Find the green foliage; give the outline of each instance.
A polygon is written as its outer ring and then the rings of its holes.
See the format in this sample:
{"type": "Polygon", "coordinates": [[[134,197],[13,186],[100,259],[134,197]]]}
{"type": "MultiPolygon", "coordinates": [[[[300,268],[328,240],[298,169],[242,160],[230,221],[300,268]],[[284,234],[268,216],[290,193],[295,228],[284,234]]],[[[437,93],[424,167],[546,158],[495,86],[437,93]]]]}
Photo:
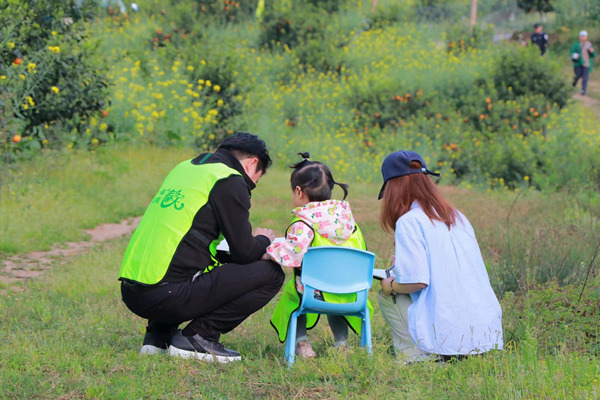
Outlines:
{"type": "Polygon", "coordinates": [[[416,17],[423,21],[432,21],[439,22],[456,18],[461,15],[467,15],[469,10],[470,2],[463,0],[464,1],[446,0],[418,0],[416,6],[416,12],[415,10],[416,17]]]}
{"type": "Polygon", "coordinates": [[[560,65],[555,62],[548,62],[539,58],[539,52],[532,48],[512,47],[503,52],[497,61],[493,76],[494,84],[499,96],[503,100],[513,100],[520,96],[532,94],[538,94],[543,95],[549,105],[556,104],[561,108],[565,106],[569,97],[569,87],[561,75],[560,65]]]}
{"type": "MultiPolygon", "coordinates": [[[[468,9],[469,1],[434,3],[411,1],[381,1],[373,16],[371,2],[358,7],[349,2],[269,1],[260,18],[254,18],[255,2],[239,2],[243,18],[229,21],[224,6],[232,7],[232,1],[176,1],[167,7],[160,1],[148,0],[140,4],[140,12],[129,16],[110,15],[90,23],[91,35],[102,40],[83,40],[50,55],[55,57],[77,48],[82,58],[95,65],[109,65],[111,107],[104,107],[103,117],[85,116],[85,109],[95,105],[82,102],[82,110],[71,106],[69,123],[41,124],[35,131],[44,147],[85,147],[93,149],[110,141],[140,141],[159,145],[182,144],[208,150],[236,129],[259,132],[270,142],[281,166],[300,150],[313,148],[345,178],[373,181],[378,177],[378,164],[388,152],[407,147],[423,153],[429,163],[441,171],[445,183],[509,189],[532,186],[544,190],[600,183],[600,166],[593,161],[600,155],[594,119],[568,103],[570,92],[555,58],[540,58],[535,51],[502,44],[491,46],[492,26],[476,27],[472,36],[466,23],[438,24],[414,23],[417,7],[450,7],[452,13],[468,9]],[[579,171],[567,162],[575,155],[586,167],[579,171]]],[[[41,145],[27,136],[19,143],[10,141],[15,131],[28,125],[6,119],[2,136],[6,152],[41,145]]],[[[12,105],[19,101],[21,112],[31,112],[29,98],[14,99],[14,90],[3,97],[4,116],[14,114],[12,105]]],[[[47,98],[56,102],[67,92],[60,90],[47,98]]],[[[482,4],[492,8],[496,0],[482,4]]]]}
{"type": "Polygon", "coordinates": [[[313,5],[301,7],[296,5],[289,9],[280,10],[275,8],[266,10],[261,26],[261,34],[260,41],[261,45],[271,49],[282,46],[286,46],[291,49],[302,43],[309,42],[314,40],[319,41],[323,40],[328,19],[328,13],[324,10],[313,5]]]}
{"type": "Polygon", "coordinates": [[[535,12],[544,13],[554,11],[553,2],[552,0],[517,0],[517,6],[527,12],[535,12]]]}
{"type": "MultiPolygon", "coordinates": [[[[241,0],[237,1],[231,0],[197,0],[196,2],[197,12],[196,17],[205,22],[238,22],[250,17],[253,16],[256,10],[256,0],[241,0]]],[[[173,3],[180,3],[177,1],[170,1],[173,3]]]]}
{"type": "Polygon", "coordinates": [[[0,83],[0,92],[5,93],[2,108],[2,114],[12,114],[23,123],[19,130],[24,139],[13,151],[36,150],[51,143],[56,146],[70,140],[69,135],[83,135],[90,117],[107,106],[107,82],[102,69],[92,58],[96,50],[92,43],[85,43],[85,21],[94,15],[95,9],[91,2],[72,1],[0,1],[0,67],[3,73],[0,83]]]}
{"type": "Polygon", "coordinates": [[[399,23],[399,22],[408,21],[415,15],[415,8],[406,2],[394,1],[389,2],[380,2],[377,7],[374,13],[371,13],[368,18],[368,27],[374,29],[379,29],[399,23]]]}
{"type": "Polygon", "coordinates": [[[492,43],[494,31],[492,26],[487,26],[483,27],[474,25],[472,33],[468,26],[464,24],[456,24],[447,29],[447,48],[449,52],[457,52],[466,51],[474,49],[481,49],[486,47],[492,43]]]}

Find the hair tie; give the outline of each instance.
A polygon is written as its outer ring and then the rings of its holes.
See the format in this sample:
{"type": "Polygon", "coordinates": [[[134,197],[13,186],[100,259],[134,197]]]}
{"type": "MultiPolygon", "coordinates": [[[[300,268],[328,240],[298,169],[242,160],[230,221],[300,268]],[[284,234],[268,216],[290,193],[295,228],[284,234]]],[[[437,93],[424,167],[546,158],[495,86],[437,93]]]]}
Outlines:
{"type": "Polygon", "coordinates": [[[305,160],[306,162],[310,161],[310,153],[306,152],[302,152],[304,153],[298,153],[302,158],[303,163],[305,160]]]}

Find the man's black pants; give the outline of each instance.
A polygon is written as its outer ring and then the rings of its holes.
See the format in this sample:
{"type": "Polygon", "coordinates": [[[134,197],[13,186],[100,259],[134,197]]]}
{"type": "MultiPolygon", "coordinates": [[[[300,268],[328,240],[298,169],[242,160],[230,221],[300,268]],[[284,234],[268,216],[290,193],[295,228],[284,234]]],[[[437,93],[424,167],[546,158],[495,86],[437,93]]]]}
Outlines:
{"type": "Polygon", "coordinates": [[[121,288],[122,298],[129,309],[139,316],[149,320],[147,332],[167,333],[184,321],[191,321],[183,331],[183,335],[190,336],[196,333],[209,340],[218,341],[221,334],[229,332],[239,325],[250,315],[265,306],[278,292],[284,281],[284,274],[280,266],[272,261],[261,260],[247,265],[225,264],[197,277],[193,280],[177,283],[163,283],[156,286],[146,286],[122,282],[121,288]]]}

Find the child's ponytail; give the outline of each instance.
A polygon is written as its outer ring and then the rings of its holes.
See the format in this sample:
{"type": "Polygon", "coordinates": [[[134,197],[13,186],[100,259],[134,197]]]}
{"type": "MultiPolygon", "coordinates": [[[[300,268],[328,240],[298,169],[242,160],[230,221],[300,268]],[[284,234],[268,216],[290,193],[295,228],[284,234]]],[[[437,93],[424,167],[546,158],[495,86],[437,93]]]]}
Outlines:
{"type": "Polygon", "coordinates": [[[333,181],[334,185],[336,185],[340,186],[340,187],[344,193],[343,201],[344,200],[345,200],[348,195],[349,191],[348,192],[349,186],[350,185],[337,182],[333,181]]]}
{"type": "Polygon", "coordinates": [[[349,185],[336,182],[333,178],[332,173],[326,165],[320,162],[310,160],[310,155],[307,151],[302,153],[298,153],[303,159],[299,162],[290,166],[293,170],[291,178],[291,186],[293,191],[298,186],[305,192],[311,202],[331,200],[331,195],[334,185],[340,186],[344,193],[344,201],[348,194],[349,185]]]}

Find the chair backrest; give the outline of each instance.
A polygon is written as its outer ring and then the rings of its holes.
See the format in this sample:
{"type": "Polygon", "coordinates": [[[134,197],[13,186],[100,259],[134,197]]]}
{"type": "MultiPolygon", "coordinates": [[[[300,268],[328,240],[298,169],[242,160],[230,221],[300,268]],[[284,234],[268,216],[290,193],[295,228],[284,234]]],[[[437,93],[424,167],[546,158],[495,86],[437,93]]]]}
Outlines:
{"type": "Polygon", "coordinates": [[[375,255],[370,252],[357,249],[335,246],[310,247],[303,259],[301,278],[303,284],[322,291],[336,294],[355,293],[364,290],[368,290],[372,284],[375,255]]]}

